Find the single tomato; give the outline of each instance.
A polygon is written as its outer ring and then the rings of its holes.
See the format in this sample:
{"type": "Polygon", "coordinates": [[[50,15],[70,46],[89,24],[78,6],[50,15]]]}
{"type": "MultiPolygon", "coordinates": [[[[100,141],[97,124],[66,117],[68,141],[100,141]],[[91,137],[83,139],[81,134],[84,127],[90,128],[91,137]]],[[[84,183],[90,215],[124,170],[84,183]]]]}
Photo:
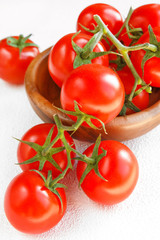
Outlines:
{"type": "MultiPolygon", "coordinates": [[[[113,70],[108,67],[96,64],[88,64],[79,67],[73,70],[68,78],[62,86],[60,98],[61,102],[62,108],[69,111],[74,111],[74,100],[78,103],[80,110],[85,113],[93,116],[99,119],[105,124],[107,123],[117,116],[123,107],[125,94],[124,87],[118,75],[113,70]]],[[[92,123],[96,125],[97,127],[101,126],[101,123],[94,119],[92,119],[92,123]]]]}
{"type": "Polygon", "coordinates": [[[129,25],[134,28],[141,28],[144,34],[148,29],[149,24],[150,25],[153,27],[151,28],[160,27],[160,4],[150,3],[152,4],[146,4],[139,7],[135,9],[134,10],[129,21],[129,25]]]}
{"type": "MultiPolygon", "coordinates": [[[[103,179],[95,173],[95,170],[93,169],[86,175],[81,185],[82,189],[89,198],[96,202],[107,205],[111,205],[116,204],[124,200],[131,194],[135,187],[138,179],[139,171],[137,159],[133,153],[128,147],[121,143],[113,140],[109,140],[107,141],[102,141],[99,146],[98,150],[98,154],[102,154],[102,149],[106,151],[106,156],[103,156],[101,160],[99,161],[98,166],[99,172],[104,179],[103,179]]],[[[82,175],[86,169],[88,163],[82,162],[84,161],[79,161],[77,167],[77,177],[80,182],[82,175]]],[[[92,157],[93,151],[95,144],[93,144],[83,152],[88,157],[92,157]]]]}
{"type": "MultiPolygon", "coordinates": [[[[53,164],[53,159],[63,171],[67,166],[68,161],[66,150],[53,154],[45,153],[47,154],[42,156],[42,152],[44,148],[44,145],[51,128],[53,128],[53,132],[51,138],[52,142],[57,135],[57,133],[58,133],[56,125],[49,123],[43,123],[35,126],[29,129],[23,136],[21,140],[31,142],[37,144],[41,147],[37,151],[27,144],[20,142],[18,146],[17,153],[18,163],[20,163],[21,165],[20,166],[23,171],[34,169],[39,170],[39,169],[40,165],[44,163],[43,168],[41,170],[45,173],[47,174],[50,169],[52,172],[53,177],[57,177],[61,172],[60,170],[56,168],[53,164]],[[21,164],[30,159],[36,157],[34,156],[38,153],[37,157],[34,162],[28,164],[21,164]]],[[[69,145],[72,145],[72,148],[76,148],[74,142],[72,138],[67,131],[66,133],[65,131],[65,138],[69,145]]],[[[52,147],[52,151],[54,149],[53,148],[62,147],[64,146],[61,140],[58,140],[52,147]]],[[[72,152],[70,153],[71,159],[75,157],[75,153],[72,152]]],[[[72,164],[74,164],[74,160],[72,160],[72,164]]]]}
{"type": "Polygon", "coordinates": [[[15,177],[13,179],[9,184],[5,194],[4,203],[4,207],[5,213],[10,223],[18,230],[25,233],[32,234],[39,234],[45,232],[49,230],[53,227],[60,221],[64,214],[66,209],[66,197],[64,189],[60,188],[56,188],[62,200],[62,205],[59,197],[51,191],[45,186],[44,181],[41,176],[37,173],[33,171],[26,171],[21,173],[15,177]]]}
{"type": "Polygon", "coordinates": [[[7,38],[4,39],[0,41],[0,78],[11,84],[19,85],[24,83],[24,79],[25,73],[29,65],[34,58],[39,54],[39,50],[36,44],[33,43],[29,38],[25,38],[21,35],[19,36],[15,36],[7,38]]]}
{"type": "MultiPolygon", "coordinates": [[[[77,31],[81,30],[83,32],[89,34],[91,34],[82,27],[83,26],[90,29],[90,30],[94,30],[95,26],[97,26],[97,24],[94,19],[93,16],[97,14],[98,15],[100,16],[102,20],[108,27],[111,32],[115,35],[120,29],[123,24],[123,19],[120,13],[117,9],[110,5],[102,3],[98,3],[87,6],[84,10],[83,8],[82,12],[79,15],[77,21],[77,31]]],[[[107,49],[109,49],[109,45],[107,44],[105,40],[104,39],[103,43],[107,49]]]]}

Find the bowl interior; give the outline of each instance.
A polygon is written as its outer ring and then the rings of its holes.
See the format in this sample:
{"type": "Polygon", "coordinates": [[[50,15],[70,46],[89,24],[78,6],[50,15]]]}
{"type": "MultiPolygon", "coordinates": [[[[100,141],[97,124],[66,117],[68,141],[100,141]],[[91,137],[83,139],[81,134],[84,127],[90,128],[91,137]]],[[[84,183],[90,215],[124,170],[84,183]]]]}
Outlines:
{"type": "MultiPolygon", "coordinates": [[[[33,60],[26,73],[25,80],[26,91],[28,95],[31,104],[34,110],[39,117],[45,122],[54,122],[53,117],[54,114],[58,114],[63,124],[68,125],[73,124],[73,121],[65,114],[59,111],[56,107],[61,107],[60,100],[60,89],[55,83],[52,79],[49,73],[48,68],[48,56],[51,49],[48,49],[41,53],[33,60]]],[[[150,106],[146,109],[140,112],[125,116],[119,116],[114,119],[106,125],[106,130],[108,134],[106,135],[103,130],[95,130],[85,127],[81,126],[72,136],[80,140],[87,141],[95,141],[99,134],[101,133],[103,139],[112,139],[120,141],[128,140],[134,138],[141,136],[155,127],[160,123],[160,89],[153,88],[153,92],[150,96],[150,106]]]]}

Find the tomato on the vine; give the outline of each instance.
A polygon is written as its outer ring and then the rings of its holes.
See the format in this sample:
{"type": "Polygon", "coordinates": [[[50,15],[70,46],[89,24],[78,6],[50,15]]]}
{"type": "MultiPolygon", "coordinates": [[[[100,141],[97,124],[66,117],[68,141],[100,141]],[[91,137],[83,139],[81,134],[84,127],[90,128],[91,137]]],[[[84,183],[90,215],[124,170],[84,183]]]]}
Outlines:
{"type": "MultiPolygon", "coordinates": [[[[53,80],[60,88],[66,80],[73,69],[73,63],[75,59],[76,55],[76,53],[73,48],[72,43],[72,38],[75,34],[73,33],[66,35],[59,40],[52,48],[50,52],[48,62],[48,66],[49,72],[53,80]]],[[[91,38],[92,37],[88,35],[83,33],[79,33],[73,40],[80,48],[83,48],[88,42],[91,38]]],[[[108,57],[109,56],[105,55],[93,59],[91,62],[103,65],[108,66],[108,57]]],[[[95,47],[93,50],[95,52],[101,52],[106,51],[106,50],[102,43],[100,41],[95,47]]]]}
{"type": "Polygon", "coordinates": [[[11,84],[19,85],[24,83],[24,79],[25,73],[29,65],[34,58],[39,54],[39,50],[36,44],[35,44],[29,39],[30,35],[25,38],[21,35],[19,36],[15,36],[3,39],[0,42],[0,78],[11,84]]]}
{"type": "MultiPolygon", "coordinates": [[[[125,91],[125,92],[127,95],[131,93],[135,80],[133,75],[129,68],[126,66],[121,70],[117,71],[117,72],[121,79],[124,85],[125,91]]],[[[141,110],[143,110],[147,108],[149,104],[149,93],[147,93],[144,89],[143,91],[132,99],[133,104],[141,110]]],[[[130,114],[134,112],[134,111],[128,108],[127,107],[126,114],[130,114]]],[[[138,85],[136,89],[137,90],[141,88],[143,86],[139,85],[138,85]]]]}
{"type": "MultiPolygon", "coordinates": [[[[33,171],[25,171],[16,176],[10,183],[6,191],[4,201],[4,207],[6,215],[10,223],[18,230],[25,233],[33,234],[37,234],[42,233],[49,230],[53,227],[60,221],[64,214],[66,209],[66,197],[65,192],[63,188],[58,188],[56,189],[61,197],[62,203],[56,194],[55,194],[46,187],[42,178],[39,174],[33,171]]],[[[44,177],[46,175],[43,173],[44,177]]]]}
{"type": "MultiPolygon", "coordinates": [[[[144,69],[142,71],[142,62],[144,57],[146,53],[146,51],[142,49],[141,50],[133,51],[131,54],[131,60],[135,68],[139,74],[144,80],[147,84],[149,84],[154,87],[160,87],[160,70],[159,66],[160,66],[159,48],[158,46],[157,53],[157,57],[155,52],[154,54],[153,52],[153,57],[149,58],[145,63],[144,65],[144,69]]],[[[150,40],[150,36],[149,31],[148,31],[144,33],[138,41],[137,44],[143,44],[148,42],[149,44],[150,40]]],[[[160,27],[155,27],[157,28],[153,28],[153,32],[157,41],[157,43],[156,44],[160,46],[160,27]]]]}
{"type": "MultiPolygon", "coordinates": [[[[99,172],[104,179],[103,179],[95,173],[95,170],[93,169],[86,175],[81,185],[83,190],[89,198],[96,202],[103,204],[110,205],[119,203],[125,199],[131,194],[135,187],[138,179],[139,171],[137,159],[133,153],[128,147],[121,143],[113,140],[106,141],[102,141],[99,146],[98,150],[98,154],[100,154],[104,151],[101,150],[106,150],[106,156],[103,156],[101,160],[99,161],[98,166],[99,172]]],[[[80,182],[82,175],[86,169],[87,163],[83,161],[79,161],[77,167],[77,177],[80,182]]],[[[93,144],[83,152],[87,157],[91,157],[92,155],[95,144],[93,144]]]]}
{"type": "Polygon", "coordinates": [[[135,9],[134,10],[129,21],[129,25],[134,28],[141,28],[144,34],[148,29],[148,26],[151,25],[153,29],[155,27],[160,27],[160,4],[154,4],[153,3],[149,4],[143,5],[135,9]]]}
{"type": "MultiPolygon", "coordinates": [[[[120,29],[123,24],[123,20],[121,15],[119,11],[117,9],[110,5],[102,3],[98,3],[90,5],[84,9],[83,10],[80,14],[77,21],[77,31],[81,30],[83,32],[89,34],[91,34],[82,27],[83,26],[91,30],[94,30],[95,26],[97,25],[93,17],[96,14],[100,16],[103,21],[108,27],[110,31],[114,34],[116,34],[120,29]]],[[[104,40],[103,43],[106,46],[107,50],[109,46],[108,45],[104,40]]]]}
{"type": "MultiPolygon", "coordinates": [[[[56,125],[49,123],[43,123],[35,126],[29,129],[23,136],[21,140],[24,141],[32,142],[39,145],[39,146],[43,146],[52,127],[54,127],[51,139],[52,142],[58,133],[56,125]]],[[[38,155],[36,161],[31,163],[25,164],[20,165],[23,171],[34,169],[39,170],[40,162],[46,161],[45,162],[43,166],[42,171],[47,174],[48,171],[51,170],[54,177],[57,177],[61,172],[60,170],[55,167],[52,163],[52,158],[50,162],[49,159],[50,161],[48,154],[42,156],[42,152],[40,153],[39,151],[39,157],[38,155]]],[[[36,155],[36,151],[31,147],[27,144],[20,142],[18,146],[17,153],[18,163],[23,163],[28,160],[32,158],[36,155]]],[[[62,170],[63,172],[67,166],[68,161],[67,156],[66,150],[63,150],[63,151],[56,153],[51,156],[53,159],[59,166],[62,170]]],[[[72,138],[67,131],[66,133],[65,131],[65,138],[69,145],[72,145],[72,148],[76,148],[74,142],[72,138]]],[[[52,150],[54,148],[62,147],[64,146],[61,140],[60,139],[52,146],[52,150]]],[[[71,152],[70,154],[71,158],[72,159],[75,157],[75,153],[71,152]]],[[[73,159],[71,164],[74,164],[74,160],[73,159]]],[[[43,151],[43,147],[41,150],[43,151]]]]}
{"type": "MultiPolygon", "coordinates": [[[[108,67],[96,64],[88,64],[79,67],[73,70],[68,78],[63,85],[61,91],[60,97],[62,108],[69,111],[74,111],[74,100],[78,103],[80,110],[85,113],[93,116],[99,119],[105,124],[107,123],[117,116],[123,107],[125,94],[124,87],[118,75],[113,70],[108,67]]],[[[98,127],[102,124],[95,119],[92,119],[92,123],[93,123],[98,127]]]]}

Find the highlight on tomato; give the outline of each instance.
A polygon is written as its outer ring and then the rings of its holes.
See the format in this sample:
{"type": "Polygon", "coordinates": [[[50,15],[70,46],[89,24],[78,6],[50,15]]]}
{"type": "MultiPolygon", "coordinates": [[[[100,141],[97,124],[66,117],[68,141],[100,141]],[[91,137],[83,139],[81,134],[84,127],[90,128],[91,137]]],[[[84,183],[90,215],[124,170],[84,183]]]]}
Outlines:
{"type": "Polygon", "coordinates": [[[41,177],[37,172],[31,171],[26,171],[19,174],[15,177],[13,179],[8,186],[5,194],[4,203],[4,208],[6,216],[8,220],[13,226],[13,227],[22,232],[30,234],[39,234],[45,232],[49,230],[53,227],[61,220],[65,213],[66,209],[66,197],[65,192],[61,185],[56,187],[52,187],[52,191],[47,187],[42,176],[46,177],[43,172],[41,177]]]}
{"type": "MultiPolygon", "coordinates": [[[[122,108],[124,103],[125,93],[123,84],[120,79],[118,75],[111,68],[96,64],[86,64],[88,65],[83,65],[73,70],[68,78],[62,86],[60,98],[62,107],[65,110],[70,111],[74,111],[74,101],[76,101],[81,111],[87,114],[92,115],[101,120],[105,124],[114,119],[118,115],[122,108]]],[[[95,126],[100,127],[101,123],[95,119],[90,120],[95,126]]],[[[76,120],[76,117],[70,116],[74,120],[76,120]]]]}
{"type": "Polygon", "coordinates": [[[24,79],[25,73],[28,67],[31,62],[39,53],[39,49],[37,45],[32,41],[30,39],[31,35],[26,36],[28,37],[23,37],[23,35],[19,35],[21,36],[14,36],[3,39],[0,42],[0,78],[1,78],[5,81],[11,84],[18,85],[20,85],[24,83],[24,79]]]}
{"type": "MultiPolygon", "coordinates": [[[[52,171],[52,175],[53,177],[57,177],[63,171],[64,171],[67,166],[68,162],[67,154],[63,144],[61,140],[60,139],[54,143],[52,147],[46,151],[45,150],[49,145],[56,137],[58,132],[57,127],[56,125],[49,123],[44,123],[36,125],[35,126],[31,128],[24,134],[19,143],[17,151],[17,158],[21,168],[23,171],[35,169],[36,170],[42,170],[46,175],[50,169],[52,171]]],[[[75,145],[73,140],[71,136],[70,136],[68,132],[65,132],[65,138],[67,142],[70,146],[75,149],[75,145]]],[[[75,157],[75,153],[71,151],[70,156],[72,160],[72,165],[74,165],[74,161],[73,158],[75,157]]]]}
{"type": "MultiPolygon", "coordinates": [[[[96,63],[102,65],[108,66],[108,55],[105,55],[97,57],[92,59],[92,58],[88,52],[88,48],[87,51],[87,56],[84,56],[84,54],[79,53],[78,50],[84,48],[87,43],[91,40],[91,36],[88,35],[83,33],[80,33],[75,36],[75,33],[71,33],[62,37],[52,48],[50,52],[48,62],[48,66],[49,72],[54,82],[61,88],[63,84],[66,80],[71,72],[74,68],[74,61],[78,53],[80,59],[83,63],[84,64],[90,60],[91,63],[96,63]],[[72,42],[77,45],[77,53],[74,48],[72,42]]],[[[102,43],[98,42],[95,47],[94,46],[93,52],[105,52],[106,50],[102,43]]]]}
{"type": "Polygon", "coordinates": [[[78,161],[77,168],[77,177],[80,182],[81,187],[84,192],[89,198],[98,203],[106,205],[111,205],[116,204],[126,199],[133,191],[136,185],[138,180],[139,170],[137,159],[133,153],[128,147],[121,143],[113,140],[108,140],[104,141],[101,141],[97,148],[97,144],[93,144],[85,150],[83,154],[87,157],[89,157],[88,163],[84,161],[78,161]]]}

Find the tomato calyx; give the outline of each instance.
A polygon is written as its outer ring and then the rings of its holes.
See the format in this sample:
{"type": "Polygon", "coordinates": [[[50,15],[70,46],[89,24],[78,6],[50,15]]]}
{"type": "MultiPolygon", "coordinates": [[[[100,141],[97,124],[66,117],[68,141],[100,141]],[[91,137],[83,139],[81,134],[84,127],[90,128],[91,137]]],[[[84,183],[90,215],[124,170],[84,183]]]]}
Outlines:
{"type": "Polygon", "coordinates": [[[8,37],[7,39],[7,43],[8,45],[19,49],[19,54],[21,57],[21,53],[24,48],[31,46],[37,47],[38,49],[38,45],[34,43],[30,42],[27,42],[27,41],[31,36],[33,34],[29,34],[29,35],[25,37],[21,34],[22,35],[19,35],[18,39],[13,37],[8,37]]]}
{"type": "Polygon", "coordinates": [[[50,170],[48,171],[48,175],[45,179],[45,177],[40,171],[33,169],[35,170],[31,170],[29,171],[34,171],[39,174],[42,178],[44,182],[44,186],[57,196],[60,201],[61,205],[61,210],[63,213],[63,204],[62,199],[58,191],[57,192],[57,188],[65,188],[63,189],[67,188],[67,186],[63,184],[58,182],[58,178],[52,179],[52,171],[50,170]]]}
{"type": "MultiPolygon", "coordinates": [[[[79,23],[79,24],[85,31],[89,33],[94,34],[98,33],[100,30],[99,26],[97,25],[96,27],[95,24],[92,24],[94,28],[93,30],[90,29],[86,27],[79,23]]],[[[108,45],[109,46],[111,47],[111,45],[109,41],[108,40],[105,35],[102,35],[101,39],[104,39],[108,45]]]]}
{"type": "MultiPolygon", "coordinates": [[[[42,146],[38,144],[33,142],[25,141],[15,138],[17,140],[25,144],[26,144],[35,150],[37,153],[35,156],[21,163],[17,163],[18,165],[27,164],[28,164],[39,161],[39,170],[42,170],[44,165],[46,161],[49,161],[55,168],[61,172],[62,172],[62,170],[61,168],[54,159],[53,156],[53,155],[62,151],[64,151],[65,147],[58,147],[52,148],[54,147],[47,149],[48,145],[51,144],[51,139],[53,132],[54,127],[52,127],[47,137],[45,142],[42,146]]],[[[52,142],[52,146],[56,143],[54,142],[56,141],[52,142]]]]}
{"type": "Polygon", "coordinates": [[[103,34],[102,31],[99,31],[95,34],[93,36],[87,43],[83,48],[79,47],[74,41],[74,39],[80,32],[79,30],[72,38],[72,46],[77,55],[74,60],[73,65],[73,67],[74,69],[82,65],[87,64],[91,64],[91,60],[104,55],[108,54],[109,53],[104,51],[102,52],[93,52],[93,50],[97,44],[101,39],[103,34]]]}
{"type": "Polygon", "coordinates": [[[145,49],[146,53],[143,58],[141,65],[143,76],[144,74],[144,66],[147,60],[151,59],[152,57],[156,57],[160,58],[160,42],[158,42],[156,37],[150,24],[148,27],[148,28],[150,39],[149,38],[149,43],[155,45],[157,48],[156,52],[155,50],[154,52],[148,49],[145,49]]]}
{"type": "Polygon", "coordinates": [[[105,127],[105,125],[101,120],[96,117],[92,115],[87,114],[80,110],[79,106],[81,107],[75,100],[74,103],[74,111],[68,111],[57,107],[58,110],[70,116],[78,117],[77,118],[76,123],[71,126],[63,126],[63,130],[64,129],[67,131],[72,131],[72,136],[75,132],[84,122],[88,124],[91,128],[95,129],[99,129],[98,127],[93,124],[91,120],[94,119],[95,119],[100,122],[105,133],[107,134],[105,127]]]}
{"type": "Polygon", "coordinates": [[[107,152],[107,151],[102,148],[101,147],[102,153],[100,154],[98,154],[99,148],[101,141],[101,135],[99,135],[95,143],[95,144],[91,157],[87,157],[86,155],[80,154],[78,152],[79,157],[76,158],[77,160],[85,162],[87,164],[86,168],[81,177],[79,181],[79,186],[81,186],[81,185],[88,173],[92,170],[94,170],[97,175],[102,179],[105,181],[107,181],[108,180],[104,178],[99,171],[99,169],[98,165],[101,159],[106,156],[107,152]]]}

